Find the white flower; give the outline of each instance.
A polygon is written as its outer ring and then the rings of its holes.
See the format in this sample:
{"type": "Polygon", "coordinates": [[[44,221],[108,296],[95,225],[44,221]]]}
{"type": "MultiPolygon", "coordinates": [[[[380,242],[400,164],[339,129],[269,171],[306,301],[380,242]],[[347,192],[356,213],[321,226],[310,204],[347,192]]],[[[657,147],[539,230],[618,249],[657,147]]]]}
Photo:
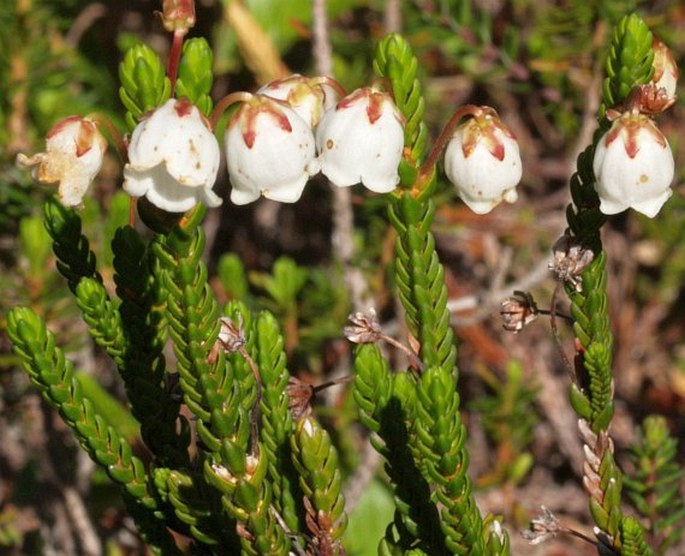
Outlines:
{"type": "Polygon", "coordinates": [[[444,162],[446,176],[455,186],[459,196],[472,211],[478,214],[488,213],[502,201],[513,203],[518,197],[515,188],[522,176],[522,164],[517,142],[513,134],[501,121],[494,110],[488,107],[482,107],[474,117],[458,127],[446,147],[444,162]]]}
{"type": "Polygon", "coordinates": [[[88,187],[101,168],[107,143],[98,130],[95,121],[77,116],[71,116],[57,123],[48,133],[46,139],[46,152],[34,154],[31,158],[19,153],[17,161],[21,166],[33,168],[33,177],[43,184],[58,184],[58,196],[61,203],[69,207],[81,205],[88,187]]]}
{"type": "Polygon", "coordinates": [[[317,126],[325,112],[335,106],[338,96],[335,90],[327,84],[319,82],[320,78],[308,78],[298,74],[294,74],[285,78],[275,80],[260,88],[257,93],[275,99],[285,101],[313,130],[317,126]]]}
{"type": "Polygon", "coordinates": [[[360,182],[369,189],[378,193],[386,193],[392,191],[399,182],[398,167],[401,161],[404,145],[403,117],[388,94],[369,88],[361,88],[341,100],[334,109],[327,111],[319,124],[316,135],[316,141],[322,171],[334,185],[341,187],[351,186],[360,182]]]}
{"type": "Polygon", "coordinates": [[[310,126],[290,108],[283,103],[261,95],[256,95],[240,106],[229,122],[225,136],[225,145],[228,171],[232,186],[231,202],[241,205],[255,201],[261,195],[280,202],[294,203],[299,199],[310,176],[318,172],[319,167],[315,157],[314,139],[310,126]]]}
{"type": "Polygon", "coordinates": [[[146,197],[149,202],[166,212],[179,213],[188,211],[200,201],[211,207],[219,206],[222,201],[211,189],[215,183],[220,161],[220,150],[218,142],[199,110],[186,99],[170,99],[136,127],[132,134],[128,151],[129,160],[124,169],[124,191],[135,197],[146,197]]]}
{"type": "Polygon", "coordinates": [[[613,122],[612,126],[598,143],[594,154],[593,167],[596,179],[595,187],[600,199],[600,211],[608,215],[615,214],[631,208],[651,218],[655,216],[672,193],[670,186],[674,176],[674,159],[667,141],[665,137],[650,118],[640,113],[626,112],[613,122]]]}

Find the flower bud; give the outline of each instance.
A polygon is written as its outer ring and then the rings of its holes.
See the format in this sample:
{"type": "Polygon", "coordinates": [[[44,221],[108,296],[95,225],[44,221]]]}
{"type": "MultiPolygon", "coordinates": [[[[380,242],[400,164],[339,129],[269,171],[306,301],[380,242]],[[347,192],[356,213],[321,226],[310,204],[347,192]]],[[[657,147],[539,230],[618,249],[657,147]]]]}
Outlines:
{"type": "Polygon", "coordinates": [[[336,107],[325,113],[317,129],[316,142],[322,171],[334,185],[341,187],[351,186],[360,182],[369,189],[378,193],[386,193],[392,191],[399,182],[398,167],[402,157],[404,142],[403,117],[388,94],[369,88],[361,88],[341,100],[336,107]]]}
{"type": "Polygon", "coordinates": [[[146,197],[149,202],[166,212],[179,213],[188,211],[200,201],[211,207],[219,206],[222,201],[212,190],[217,175],[220,159],[220,150],[218,142],[199,110],[186,99],[170,99],[136,127],[131,137],[128,152],[129,161],[124,168],[124,191],[135,197],[146,197]]]}
{"type": "Polygon", "coordinates": [[[631,208],[650,217],[654,217],[672,193],[670,186],[674,176],[674,159],[667,141],[665,137],[650,118],[637,112],[626,112],[614,121],[608,132],[604,135],[596,146],[593,163],[593,168],[596,180],[595,188],[600,198],[600,211],[608,215],[615,214],[631,208]]]}
{"type": "Polygon", "coordinates": [[[654,62],[653,60],[654,73],[651,82],[657,89],[664,89],[667,98],[675,100],[678,75],[679,74],[676,62],[669,48],[658,38],[654,37],[652,47],[654,54],[654,62]]]}
{"type": "Polygon", "coordinates": [[[263,95],[256,95],[251,99],[244,102],[231,118],[225,134],[225,146],[228,171],[232,186],[231,202],[241,205],[255,201],[261,195],[277,201],[292,203],[299,199],[310,176],[318,172],[319,167],[315,157],[314,137],[310,127],[295,111],[284,104],[263,95]]]}
{"type": "Polygon", "coordinates": [[[294,74],[286,78],[278,79],[271,82],[259,89],[258,93],[277,100],[285,101],[312,129],[316,128],[324,113],[335,105],[338,98],[336,91],[328,85],[318,82],[318,78],[308,78],[298,74],[294,74]]]}
{"type": "Polygon", "coordinates": [[[649,83],[637,86],[631,93],[631,97],[626,105],[630,108],[634,108],[645,114],[653,115],[663,112],[675,104],[677,97],[676,93],[678,74],[678,69],[674,58],[671,52],[663,42],[654,36],[652,44],[652,49],[654,53],[653,65],[654,73],[649,83]]]}
{"type": "Polygon", "coordinates": [[[195,4],[194,0],[162,0],[162,11],[161,15],[164,28],[170,32],[174,32],[178,31],[184,35],[195,25],[196,21],[195,8],[195,4]]]}
{"type": "Polygon", "coordinates": [[[99,131],[95,122],[89,119],[78,116],[71,116],[57,123],[46,135],[46,151],[29,157],[23,154],[18,154],[17,163],[25,167],[33,167],[33,178],[44,184],[58,184],[58,195],[60,202],[66,206],[74,207],[81,205],[88,187],[101,168],[107,143],[99,131]]]}
{"type": "Polygon", "coordinates": [[[509,203],[515,202],[518,198],[515,188],[522,176],[522,165],[517,142],[514,135],[500,119],[492,108],[482,107],[473,118],[460,125],[455,131],[445,150],[444,166],[447,178],[455,185],[458,194],[468,207],[477,214],[484,214],[489,212],[503,200],[509,203]]]}

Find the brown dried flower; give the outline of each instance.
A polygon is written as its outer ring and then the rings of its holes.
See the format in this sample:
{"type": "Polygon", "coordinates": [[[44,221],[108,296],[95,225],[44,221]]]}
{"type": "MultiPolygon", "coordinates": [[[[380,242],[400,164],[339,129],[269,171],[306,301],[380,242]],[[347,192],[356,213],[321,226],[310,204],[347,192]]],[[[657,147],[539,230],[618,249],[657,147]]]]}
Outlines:
{"type": "Polygon", "coordinates": [[[594,252],[581,244],[578,238],[566,233],[555,242],[553,249],[553,254],[554,258],[549,267],[560,281],[571,284],[577,292],[582,292],[582,282],[581,277],[582,273],[590,264],[594,258],[594,252]]]}
{"type": "Polygon", "coordinates": [[[539,313],[537,306],[531,294],[527,292],[516,290],[513,296],[506,299],[501,303],[500,314],[505,330],[517,333],[536,319],[539,313]]]}
{"type": "Polygon", "coordinates": [[[349,315],[349,319],[355,326],[349,326],[344,328],[344,333],[348,340],[354,343],[373,343],[379,341],[383,336],[380,324],[378,320],[374,308],[367,313],[359,312],[349,315]]]}

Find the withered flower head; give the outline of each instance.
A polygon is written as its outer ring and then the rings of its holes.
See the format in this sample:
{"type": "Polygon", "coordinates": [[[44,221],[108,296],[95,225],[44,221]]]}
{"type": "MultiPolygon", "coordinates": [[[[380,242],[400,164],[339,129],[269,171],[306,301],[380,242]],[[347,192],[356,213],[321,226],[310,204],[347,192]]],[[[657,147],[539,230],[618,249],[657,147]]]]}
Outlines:
{"type": "Polygon", "coordinates": [[[226,352],[233,353],[237,352],[242,347],[246,344],[246,340],[245,336],[242,316],[239,315],[237,325],[232,319],[225,317],[220,318],[221,326],[217,340],[226,352]]]}
{"type": "Polygon", "coordinates": [[[571,284],[577,292],[582,292],[582,282],[581,277],[582,273],[590,264],[594,258],[594,253],[588,248],[582,245],[578,239],[567,232],[555,242],[553,249],[553,260],[549,266],[558,280],[571,284]]]}
{"type": "Polygon", "coordinates": [[[381,339],[382,333],[380,323],[379,324],[374,308],[367,313],[359,312],[349,315],[349,319],[355,326],[349,326],[344,328],[344,333],[348,340],[354,343],[374,343],[381,339]]]}
{"type": "Polygon", "coordinates": [[[500,313],[503,322],[503,326],[505,330],[517,333],[537,318],[538,314],[538,309],[532,296],[529,292],[518,291],[514,291],[514,296],[508,298],[503,301],[501,306],[500,313]]]}
{"type": "Polygon", "coordinates": [[[533,545],[539,544],[554,537],[559,532],[563,530],[557,517],[545,506],[541,506],[541,514],[530,522],[530,529],[522,531],[522,536],[533,545]]]}
{"type": "Polygon", "coordinates": [[[311,415],[312,410],[311,405],[314,397],[315,389],[313,385],[306,383],[295,377],[290,377],[286,388],[286,392],[288,396],[288,408],[294,420],[311,415]]]}

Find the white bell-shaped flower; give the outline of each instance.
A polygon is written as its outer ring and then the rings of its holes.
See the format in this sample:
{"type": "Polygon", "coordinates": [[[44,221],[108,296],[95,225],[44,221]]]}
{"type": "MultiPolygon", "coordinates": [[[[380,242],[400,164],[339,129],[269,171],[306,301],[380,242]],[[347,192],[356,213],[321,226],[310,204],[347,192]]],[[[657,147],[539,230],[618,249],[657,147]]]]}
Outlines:
{"type": "Polygon", "coordinates": [[[459,126],[455,131],[445,149],[444,166],[447,178],[455,185],[458,195],[471,210],[477,214],[484,214],[489,212],[501,202],[515,203],[518,196],[515,188],[522,176],[522,165],[518,144],[513,134],[506,125],[502,123],[494,110],[483,106],[475,116],[459,126]]]}
{"type": "Polygon", "coordinates": [[[281,202],[293,203],[299,199],[309,178],[318,172],[319,167],[315,157],[314,137],[310,127],[295,111],[283,103],[262,95],[256,95],[241,105],[231,119],[226,130],[224,146],[226,151],[227,167],[232,186],[231,201],[239,206],[257,200],[260,195],[281,202]]]}
{"type": "Polygon", "coordinates": [[[615,214],[631,208],[649,217],[654,217],[672,194],[670,186],[674,177],[674,159],[668,143],[665,137],[650,118],[637,112],[626,112],[613,122],[612,126],[596,146],[593,162],[593,168],[596,180],[595,188],[600,198],[600,211],[608,215],[615,214]]]}
{"type": "Polygon", "coordinates": [[[95,122],[89,119],[78,116],[71,116],[57,123],[46,135],[46,151],[29,157],[23,154],[18,154],[17,163],[25,167],[33,168],[33,178],[44,184],[58,184],[58,198],[63,205],[73,207],[80,206],[90,184],[101,168],[107,143],[99,131],[95,122]]]}
{"type": "Polygon", "coordinates": [[[361,88],[342,99],[335,108],[326,112],[319,124],[316,134],[316,141],[322,171],[334,185],[341,187],[351,186],[360,182],[367,188],[378,193],[386,193],[395,189],[399,182],[398,167],[401,161],[404,145],[403,117],[389,95],[371,88],[361,88]]]}
{"type": "Polygon", "coordinates": [[[338,94],[331,86],[320,82],[319,78],[310,78],[297,74],[275,80],[260,88],[257,93],[272,98],[286,102],[312,129],[316,128],[324,113],[335,105],[338,99],[338,94]]]}
{"type": "Polygon", "coordinates": [[[132,196],[137,197],[145,196],[150,203],[167,212],[180,213],[188,211],[201,201],[209,207],[219,206],[222,201],[212,190],[218,171],[220,160],[220,147],[208,124],[197,108],[186,99],[170,99],[136,127],[131,137],[128,152],[129,161],[124,168],[124,190],[132,196]]]}

